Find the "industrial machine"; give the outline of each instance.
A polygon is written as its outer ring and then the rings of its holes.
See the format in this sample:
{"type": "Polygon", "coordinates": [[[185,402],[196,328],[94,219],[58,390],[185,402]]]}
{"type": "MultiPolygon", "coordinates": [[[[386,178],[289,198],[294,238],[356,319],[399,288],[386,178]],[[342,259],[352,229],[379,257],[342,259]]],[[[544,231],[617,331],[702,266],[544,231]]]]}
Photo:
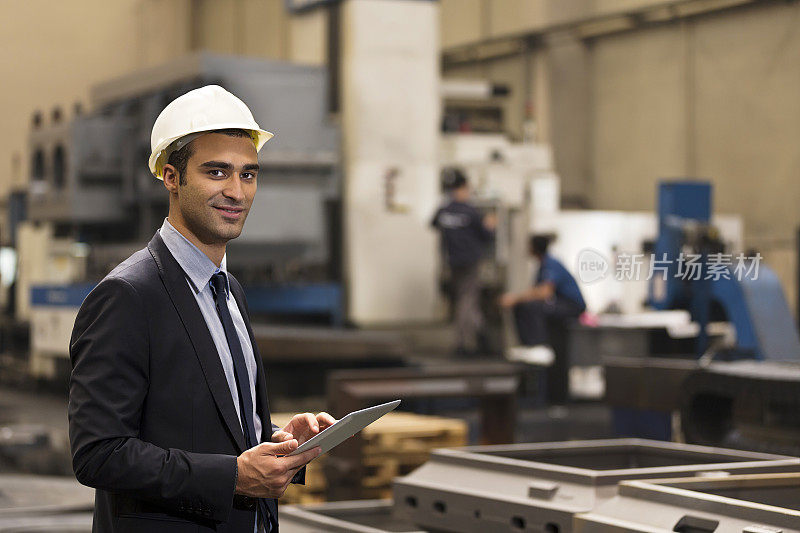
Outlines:
{"type": "Polygon", "coordinates": [[[608,402],[614,409],[615,426],[623,434],[670,439],[673,427],[673,412],[680,410],[680,427],[687,442],[710,445],[793,454],[800,453],[796,436],[800,428],[794,399],[800,390],[800,341],[795,323],[777,276],[758,256],[737,258],[725,246],[715,225],[711,223],[711,184],[695,181],[666,181],[659,185],[659,235],[653,248],[658,268],[649,283],[649,305],[660,310],[684,310],[696,326],[692,346],[683,343],[684,351],[642,349],[638,351],[624,350],[604,360],[608,402]],[[728,323],[728,331],[715,336],[713,326],[728,323]]]}
{"type": "Polygon", "coordinates": [[[17,289],[17,319],[32,322],[31,370],[37,376],[53,376],[64,362],[72,323],[84,296],[111,267],[148,242],[167,212],[167,195],[160,181],[154,179],[146,166],[152,123],[167,102],[186,91],[211,83],[221,84],[248,102],[256,120],[280,133],[260,153],[259,187],[244,233],[227,247],[227,267],[247,286],[250,311],[255,314],[316,316],[338,326],[345,321],[340,268],[341,171],[339,159],[339,128],[328,119],[326,69],[202,53],[95,86],[92,91],[92,111],[67,121],[35,121],[28,141],[33,161],[25,222],[18,222],[19,266],[17,289]]]}
{"type": "MultiPolygon", "coordinates": [[[[227,264],[246,289],[251,314],[275,321],[325,326],[303,349],[311,354],[323,336],[327,344],[326,356],[346,352],[345,361],[377,359],[388,353],[393,360],[404,347],[394,334],[380,341],[377,352],[368,351],[357,334],[331,334],[332,326],[382,327],[435,321],[442,317],[441,299],[436,289],[436,238],[428,223],[437,199],[439,122],[438,4],[425,2],[345,2],[337,20],[347,37],[336,50],[334,77],[324,68],[257,59],[199,53],[93,87],[90,112],[68,120],[60,110],[48,122],[37,112],[28,144],[32,163],[29,191],[23,209],[13,209],[12,228],[24,221],[47,227],[52,238],[86,244],[83,274],[66,278],[44,274],[20,278],[17,287],[23,309],[31,299],[31,287],[38,287],[32,316],[20,315],[19,321],[31,320],[35,346],[31,367],[35,376],[53,376],[65,362],[68,323],[88,290],[115,264],[148,241],[166,213],[167,195],[145,168],[151,127],[157,115],[171,99],[193,88],[212,83],[221,85],[247,102],[257,121],[278,135],[260,152],[259,190],[243,234],[227,247],[227,264]],[[387,44],[395,54],[383,54],[387,44]],[[42,325],[59,322],[45,331],[42,325]]],[[[272,347],[285,342],[285,331],[256,341],[272,347]]],[[[20,270],[39,261],[20,254],[20,270]]],[[[281,356],[261,351],[264,358],[281,356]]],[[[375,346],[373,334],[366,344],[375,346]]]]}
{"type": "Polygon", "coordinates": [[[796,472],[800,470],[800,459],[751,452],[632,439],[603,440],[473,447],[437,450],[426,464],[405,477],[394,480],[394,502],[397,510],[424,529],[462,533],[494,530],[563,533],[573,531],[572,522],[575,515],[593,510],[616,495],[618,483],[623,480],[712,475],[716,472],[748,473],[796,472]]]}
{"type": "Polygon", "coordinates": [[[664,181],[659,185],[658,200],[659,234],[654,251],[654,261],[660,263],[650,282],[649,305],[656,309],[689,309],[692,318],[699,326],[695,353],[699,357],[709,349],[707,326],[712,319],[729,321],[735,330],[735,345],[724,348],[727,356],[784,361],[800,360],[800,338],[777,276],[767,265],[760,262],[760,256],[738,258],[725,248],[718,231],[711,223],[712,189],[710,183],[694,181],[664,181]]]}

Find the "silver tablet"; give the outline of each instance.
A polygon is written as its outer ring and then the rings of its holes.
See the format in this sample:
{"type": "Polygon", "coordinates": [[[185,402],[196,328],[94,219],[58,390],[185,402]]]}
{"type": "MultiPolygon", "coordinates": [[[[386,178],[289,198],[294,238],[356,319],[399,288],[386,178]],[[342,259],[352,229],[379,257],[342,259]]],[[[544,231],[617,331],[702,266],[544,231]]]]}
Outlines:
{"type": "Polygon", "coordinates": [[[329,427],[302,444],[288,456],[292,456],[318,446],[325,453],[389,412],[393,410],[402,402],[398,399],[393,401],[353,412],[345,416],[329,427]]]}

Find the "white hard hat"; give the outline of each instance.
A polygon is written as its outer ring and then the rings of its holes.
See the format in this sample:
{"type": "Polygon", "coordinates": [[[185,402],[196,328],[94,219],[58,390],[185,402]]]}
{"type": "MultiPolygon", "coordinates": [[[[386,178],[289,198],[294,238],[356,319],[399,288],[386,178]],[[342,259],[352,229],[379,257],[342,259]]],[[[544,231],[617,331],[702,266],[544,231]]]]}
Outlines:
{"type": "Polygon", "coordinates": [[[149,168],[156,178],[163,179],[162,171],[171,150],[167,150],[174,142],[192,134],[191,139],[196,138],[196,133],[227,129],[242,129],[250,132],[257,151],[274,135],[260,128],[246,104],[234,95],[218,85],[209,85],[188,92],[169,103],[160,113],[153,126],[151,137],[151,154],[149,160],[149,168]]]}

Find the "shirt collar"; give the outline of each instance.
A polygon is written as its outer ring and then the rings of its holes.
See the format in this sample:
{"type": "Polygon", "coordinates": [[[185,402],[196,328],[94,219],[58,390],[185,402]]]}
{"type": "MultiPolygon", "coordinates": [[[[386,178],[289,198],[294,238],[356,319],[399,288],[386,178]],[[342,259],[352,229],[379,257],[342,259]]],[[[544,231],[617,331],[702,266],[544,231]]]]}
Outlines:
{"type": "Polygon", "coordinates": [[[166,217],[160,231],[160,235],[168,249],[185,273],[195,293],[199,293],[208,285],[211,278],[214,274],[221,271],[225,273],[227,294],[231,293],[226,268],[226,255],[224,255],[219,268],[215,265],[212,260],[171,225],[166,217]]]}

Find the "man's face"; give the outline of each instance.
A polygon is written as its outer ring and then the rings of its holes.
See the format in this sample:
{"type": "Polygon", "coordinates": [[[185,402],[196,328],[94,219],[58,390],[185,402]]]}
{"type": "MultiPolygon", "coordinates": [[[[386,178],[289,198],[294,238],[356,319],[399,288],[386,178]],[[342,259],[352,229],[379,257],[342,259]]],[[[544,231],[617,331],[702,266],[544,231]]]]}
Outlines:
{"type": "Polygon", "coordinates": [[[215,133],[199,136],[191,144],[193,153],[187,163],[184,184],[179,186],[177,177],[165,175],[165,184],[172,194],[171,202],[178,202],[170,210],[170,217],[177,216],[180,222],[202,242],[208,245],[223,244],[240,235],[257,189],[258,160],[255,147],[250,137],[238,137],[215,133]]]}
{"type": "Polygon", "coordinates": [[[468,184],[460,187],[454,190],[454,195],[457,200],[463,202],[469,200],[471,196],[471,191],[468,184]]]}

